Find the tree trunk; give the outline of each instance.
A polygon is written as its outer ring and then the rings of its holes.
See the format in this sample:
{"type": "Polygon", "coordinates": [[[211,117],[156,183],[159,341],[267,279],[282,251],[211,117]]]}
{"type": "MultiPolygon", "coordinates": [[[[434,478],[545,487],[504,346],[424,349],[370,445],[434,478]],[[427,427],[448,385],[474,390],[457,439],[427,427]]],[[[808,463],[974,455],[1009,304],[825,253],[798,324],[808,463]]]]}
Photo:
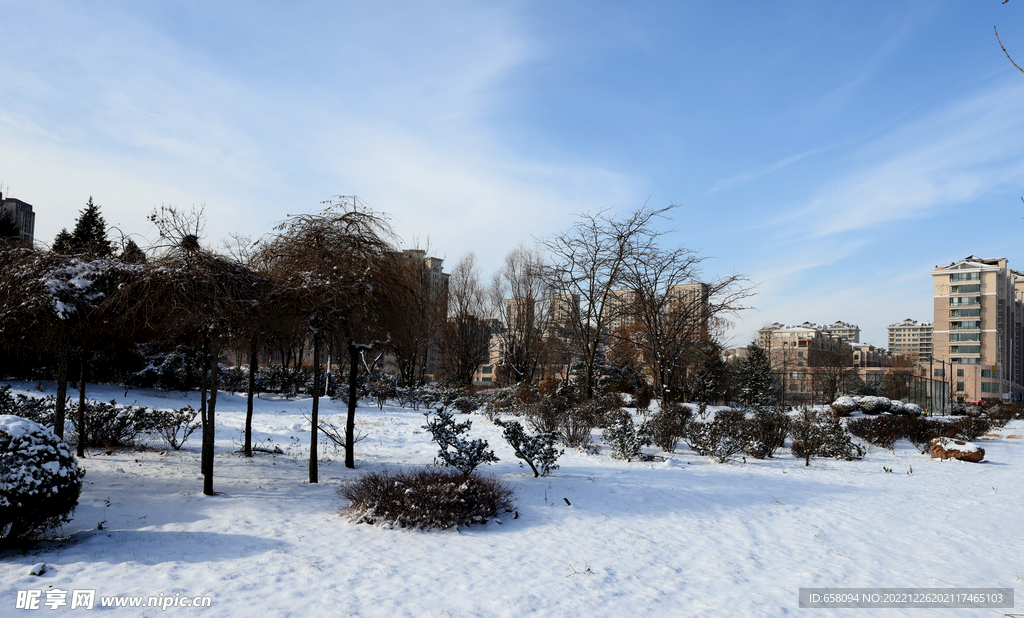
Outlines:
{"type": "Polygon", "coordinates": [[[243,452],[245,457],[252,457],[252,422],[254,402],[255,384],[255,379],[258,368],[258,347],[257,338],[254,334],[250,342],[249,375],[247,393],[247,406],[244,443],[243,452]]]}
{"type": "Polygon", "coordinates": [[[210,341],[208,335],[204,335],[202,350],[200,357],[201,361],[201,365],[200,388],[201,392],[200,411],[203,439],[201,451],[201,473],[206,476],[210,471],[208,467],[208,462],[205,453],[205,443],[206,437],[211,430],[208,426],[207,405],[209,361],[209,353],[210,341]]]}
{"type": "Polygon", "coordinates": [[[207,463],[204,475],[204,494],[210,496],[215,495],[213,487],[213,469],[215,426],[215,410],[218,390],[219,344],[218,336],[214,333],[210,337],[210,393],[207,405],[207,427],[204,427],[203,442],[203,458],[207,463]]]}
{"type": "Polygon", "coordinates": [[[86,389],[85,385],[86,369],[86,358],[87,352],[84,348],[81,352],[79,383],[79,396],[78,417],[77,421],[78,429],[78,433],[76,451],[78,457],[84,457],[84,449],[86,440],[87,432],[85,411],[86,401],[86,389]]]}
{"type": "Polygon", "coordinates": [[[347,468],[354,469],[355,417],[358,390],[357,386],[358,374],[358,361],[359,349],[353,342],[349,344],[350,367],[349,372],[349,392],[346,425],[345,464],[347,468]]]}
{"type": "Polygon", "coordinates": [[[319,358],[321,341],[319,332],[314,332],[313,337],[313,370],[314,374],[313,379],[313,395],[311,415],[311,435],[309,469],[309,483],[318,483],[317,440],[318,442],[318,405],[320,396],[321,384],[321,380],[319,358]]]}
{"type": "Polygon", "coordinates": [[[63,441],[66,414],[67,394],[67,382],[69,355],[69,341],[65,326],[61,323],[58,339],[56,358],[57,357],[56,375],[57,389],[55,407],[54,432],[63,441]]]}

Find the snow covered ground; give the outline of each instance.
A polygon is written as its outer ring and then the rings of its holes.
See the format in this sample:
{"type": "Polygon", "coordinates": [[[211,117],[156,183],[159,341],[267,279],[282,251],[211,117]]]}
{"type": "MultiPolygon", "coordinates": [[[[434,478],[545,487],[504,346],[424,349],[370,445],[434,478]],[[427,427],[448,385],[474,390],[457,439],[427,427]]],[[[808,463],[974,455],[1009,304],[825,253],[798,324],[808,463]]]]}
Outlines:
{"type": "MultiPolygon", "coordinates": [[[[369,437],[357,445],[357,470],[346,470],[342,453],[326,448],[318,485],[307,483],[308,400],[259,399],[254,422],[256,439],[285,450],[285,455],[238,456],[245,409],[245,396],[220,394],[214,486],[224,494],[208,498],[201,493],[197,431],[182,451],[154,450],[91,453],[82,463],[88,472],[75,520],[62,530],[66,540],[44,543],[30,550],[0,553],[0,616],[14,616],[18,590],[95,589],[98,596],[212,596],[211,608],[95,609],[112,615],[299,616],[716,616],[1000,616],[1016,610],[837,610],[797,608],[799,587],[960,587],[1013,588],[1024,607],[1024,423],[1016,421],[977,443],[987,451],[984,464],[933,460],[901,441],[894,452],[874,448],[860,461],[813,460],[809,469],[783,449],[771,460],[718,464],[693,453],[683,444],[664,462],[627,463],[610,459],[607,448],[595,455],[567,450],[552,477],[536,479],[522,468],[491,422],[473,415],[473,434],[488,439],[502,461],[486,469],[518,487],[518,515],[460,531],[425,532],[354,525],[338,514],[346,501],[335,494],[339,483],[382,466],[431,464],[436,450],[425,431],[423,413],[395,407],[360,406],[357,426],[369,437]],[[44,561],[50,569],[40,577],[29,576],[30,567],[44,561]]],[[[156,407],[198,406],[196,394],[133,390],[126,396],[117,387],[92,386],[89,397],[156,407]]],[[[342,416],[341,403],[325,401],[320,414],[342,416]]],[[[16,392],[30,392],[36,384],[13,382],[16,392]]]]}

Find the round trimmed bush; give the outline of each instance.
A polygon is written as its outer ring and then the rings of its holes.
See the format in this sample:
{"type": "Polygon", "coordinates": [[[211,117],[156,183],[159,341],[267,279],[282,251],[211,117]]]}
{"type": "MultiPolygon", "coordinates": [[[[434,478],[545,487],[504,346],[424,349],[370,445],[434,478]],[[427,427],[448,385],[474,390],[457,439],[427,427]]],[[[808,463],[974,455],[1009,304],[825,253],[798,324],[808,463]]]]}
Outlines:
{"type": "Polygon", "coordinates": [[[873,415],[880,414],[889,410],[891,406],[891,403],[889,399],[884,397],[865,396],[858,402],[862,411],[866,414],[873,415]]]}
{"type": "Polygon", "coordinates": [[[858,409],[858,405],[854,398],[850,396],[845,395],[836,399],[831,405],[831,407],[835,414],[839,416],[847,416],[858,409]]]}
{"type": "Polygon", "coordinates": [[[51,431],[30,420],[11,415],[0,415],[0,544],[31,538],[69,521],[77,505],[85,470],[80,468],[70,448],[51,431]]]}

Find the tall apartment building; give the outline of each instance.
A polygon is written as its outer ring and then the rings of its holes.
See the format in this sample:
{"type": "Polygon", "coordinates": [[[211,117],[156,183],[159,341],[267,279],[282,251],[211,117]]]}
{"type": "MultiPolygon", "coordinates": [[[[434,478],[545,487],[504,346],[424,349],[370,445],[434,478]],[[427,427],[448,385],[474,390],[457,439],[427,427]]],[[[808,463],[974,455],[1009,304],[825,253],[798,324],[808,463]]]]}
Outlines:
{"type": "Polygon", "coordinates": [[[891,354],[906,357],[915,362],[926,362],[933,354],[933,323],[929,322],[918,323],[916,320],[906,319],[899,323],[893,323],[888,326],[888,349],[891,354]]]}
{"type": "Polygon", "coordinates": [[[30,244],[34,243],[34,229],[35,215],[31,205],[19,199],[7,197],[5,200],[0,192],[0,216],[4,216],[12,218],[20,234],[20,238],[30,244]]]}
{"type": "Polygon", "coordinates": [[[606,319],[606,327],[610,333],[623,326],[630,326],[636,323],[634,306],[636,301],[636,293],[632,290],[624,289],[610,291],[605,300],[603,313],[606,319]]]}
{"type": "Polygon", "coordinates": [[[1024,313],[1024,275],[1009,268],[1006,258],[979,258],[973,255],[945,266],[938,266],[931,272],[934,287],[933,368],[936,377],[941,377],[951,385],[952,396],[958,401],[998,400],[1020,402],[1024,391],[1021,357],[1021,346],[1024,339],[1022,328],[1024,313]]]}

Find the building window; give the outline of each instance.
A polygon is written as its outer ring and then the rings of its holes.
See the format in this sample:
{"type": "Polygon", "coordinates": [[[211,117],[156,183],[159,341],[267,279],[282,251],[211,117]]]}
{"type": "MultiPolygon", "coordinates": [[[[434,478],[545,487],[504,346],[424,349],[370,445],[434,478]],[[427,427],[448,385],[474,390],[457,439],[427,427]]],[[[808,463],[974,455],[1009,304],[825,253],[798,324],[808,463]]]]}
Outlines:
{"type": "Polygon", "coordinates": [[[964,386],[964,382],[957,382],[956,385],[956,389],[954,389],[958,392],[964,392],[965,390],[964,386]]]}
{"type": "Polygon", "coordinates": [[[965,375],[965,370],[961,368],[958,368],[956,373],[957,377],[964,377],[965,375]]]}
{"type": "Polygon", "coordinates": [[[988,393],[1001,393],[1001,386],[999,383],[983,382],[981,384],[981,392],[988,393]]]}
{"type": "Polygon", "coordinates": [[[999,378],[999,370],[987,369],[981,369],[981,376],[984,378],[999,378]]]}
{"type": "Polygon", "coordinates": [[[945,373],[944,372],[944,368],[937,368],[939,369],[934,369],[933,376],[936,377],[944,377],[945,373]]]}

